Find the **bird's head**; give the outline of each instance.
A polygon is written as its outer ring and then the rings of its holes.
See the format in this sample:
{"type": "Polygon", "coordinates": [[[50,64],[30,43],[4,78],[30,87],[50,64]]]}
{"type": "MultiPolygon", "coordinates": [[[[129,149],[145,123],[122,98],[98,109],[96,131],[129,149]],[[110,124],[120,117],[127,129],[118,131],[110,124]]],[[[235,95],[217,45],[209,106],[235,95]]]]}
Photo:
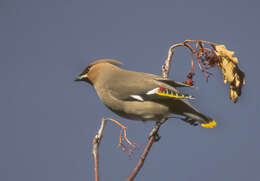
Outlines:
{"type": "Polygon", "coordinates": [[[77,81],[83,81],[91,84],[92,85],[94,84],[97,79],[97,78],[104,70],[106,66],[106,65],[110,64],[118,66],[122,64],[121,62],[116,60],[110,59],[100,59],[102,60],[97,60],[93,62],[86,67],[84,69],[80,75],[74,80],[77,81]]]}

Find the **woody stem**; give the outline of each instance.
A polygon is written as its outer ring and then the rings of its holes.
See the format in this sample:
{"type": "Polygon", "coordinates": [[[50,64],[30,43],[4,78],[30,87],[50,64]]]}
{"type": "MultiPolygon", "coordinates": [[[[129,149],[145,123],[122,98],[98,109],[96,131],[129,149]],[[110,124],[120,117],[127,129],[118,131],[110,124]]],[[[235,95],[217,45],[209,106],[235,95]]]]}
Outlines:
{"type": "Polygon", "coordinates": [[[104,129],[106,121],[106,119],[102,118],[102,121],[99,129],[97,135],[95,135],[95,136],[92,143],[93,144],[93,148],[92,152],[94,159],[94,167],[95,177],[95,181],[99,181],[99,150],[98,152],[99,148],[99,145],[101,141],[103,134],[104,129]]]}
{"type": "Polygon", "coordinates": [[[142,167],[147,156],[154,142],[158,141],[160,139],[160,135],[159,137],[158,133],[160,126],[168,119],[163,119],[160,121],[156,122],[156,124],[153,128],[149,135],[150,137],[147,145],[138,162],[136,166],[132,172],[127,180],[128,181],[133,181],[136,176],[139,172],[142,167]]]}

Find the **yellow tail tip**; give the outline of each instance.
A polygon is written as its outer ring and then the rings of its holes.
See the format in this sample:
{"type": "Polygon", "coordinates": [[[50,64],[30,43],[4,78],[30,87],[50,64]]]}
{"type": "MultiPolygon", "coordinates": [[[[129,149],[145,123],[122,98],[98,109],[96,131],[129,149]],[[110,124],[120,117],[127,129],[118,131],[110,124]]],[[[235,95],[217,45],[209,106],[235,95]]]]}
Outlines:
{"type": "Polygon", "coordinates": [[[208,123],[201,123],[201,126],[205,128],[213,128],[217,125],[216,124],[215,120],[213,120],[208,123]]]}

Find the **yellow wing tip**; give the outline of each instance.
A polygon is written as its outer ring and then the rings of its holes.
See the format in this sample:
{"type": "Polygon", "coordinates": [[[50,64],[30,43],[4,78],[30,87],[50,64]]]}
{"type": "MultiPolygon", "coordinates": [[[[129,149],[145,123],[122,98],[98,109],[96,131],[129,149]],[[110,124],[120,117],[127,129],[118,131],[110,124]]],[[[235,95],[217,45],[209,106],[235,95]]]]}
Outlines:
{"type": "Polygon", "coordinates": [[[205,128],[212,128],[216,127],[216,123],[215,120],[213,120],[208,123],[201,123],[201,126],[205,128]]]}

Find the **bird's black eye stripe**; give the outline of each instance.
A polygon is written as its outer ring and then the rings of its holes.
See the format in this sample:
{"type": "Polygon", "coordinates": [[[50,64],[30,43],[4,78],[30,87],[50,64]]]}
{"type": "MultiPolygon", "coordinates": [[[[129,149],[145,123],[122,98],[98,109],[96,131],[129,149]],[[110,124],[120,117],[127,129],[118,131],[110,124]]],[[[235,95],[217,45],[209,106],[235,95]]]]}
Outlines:
{"type": "Polygon", "coordinates": [[[87,74],[89,71],[91,67],[92,66],[87,66],[82,72],[80,75],[80,76],[83,75],[87,74]]]}

